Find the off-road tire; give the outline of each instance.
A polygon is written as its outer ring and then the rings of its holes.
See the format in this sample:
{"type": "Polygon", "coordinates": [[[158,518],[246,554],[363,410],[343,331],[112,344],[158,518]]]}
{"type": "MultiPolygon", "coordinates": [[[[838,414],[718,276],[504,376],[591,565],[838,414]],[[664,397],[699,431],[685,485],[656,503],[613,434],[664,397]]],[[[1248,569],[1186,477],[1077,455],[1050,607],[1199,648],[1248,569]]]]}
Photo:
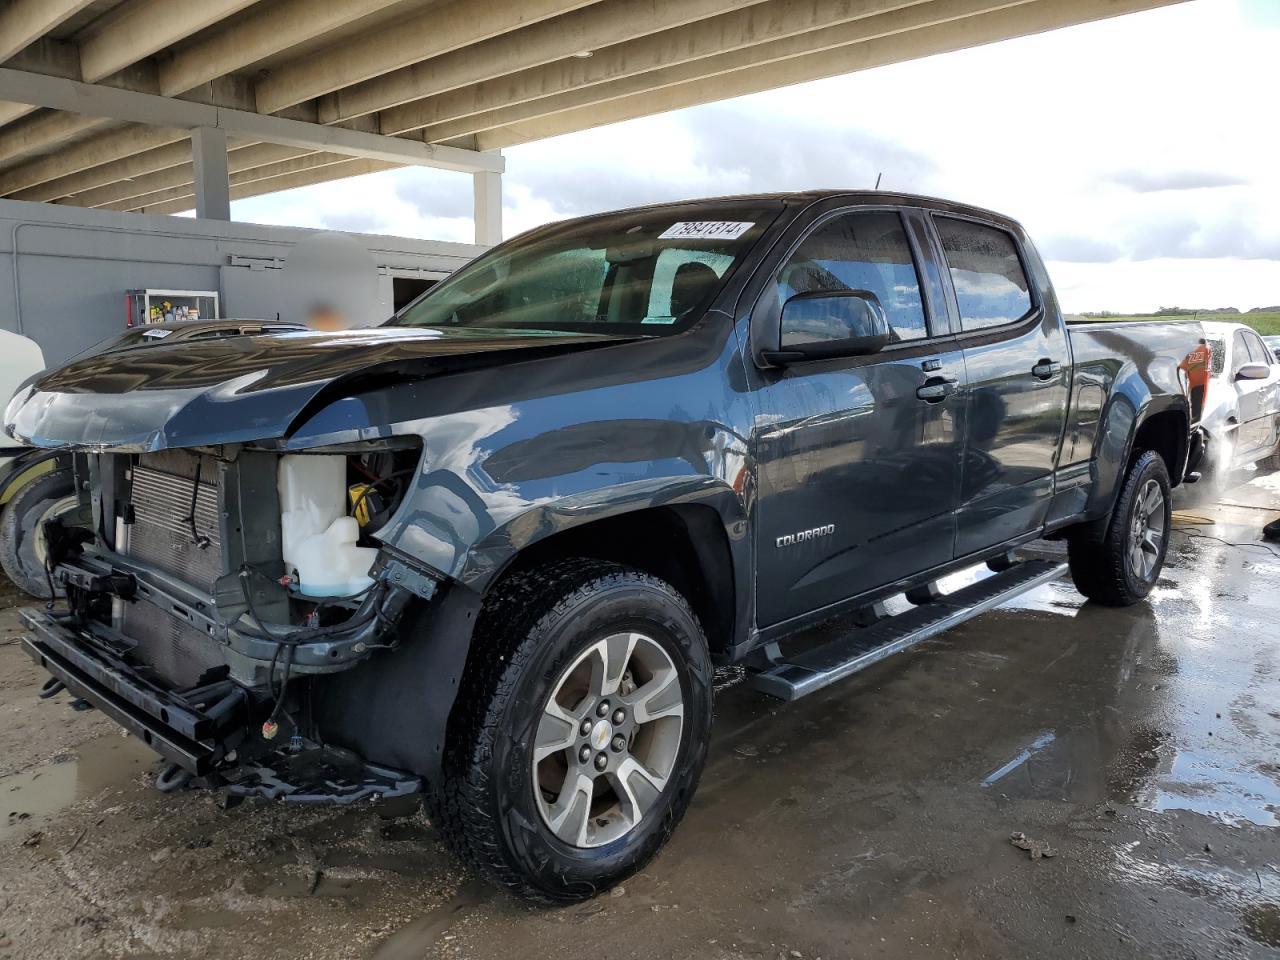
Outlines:
{"type": "Polygon", "coordinates": [[[684,599],[668,582],[613,563],[573,558],[515,574],[496,587],[481,614],[447,734],[442,787],[428,798],[428,808],[447,845],[483,877],[520,898],[549,904],[583,901],[622,881],[649,861],[666,842],[689,805],[705,761],[711,721],[712,668],[702,627],[684,599]],[[533,738],[544,703],[558,677],[587,648],[604,637],[631,628],[658,640],[676,667],[683,699],[684,719],[675,766],[658,800],[630,832],[603,846],[571,847],[550,832],[537,808],[531,771],[533,738]]]}
{"type": "MultiPolygon", "coordinates": [[[[67,468],[44,474],[26,484],[11,498],[0,518],[0,567],[13,583],[26,593],[41,599],[51,599],[49,582],[38,547],[38,526],[58,513],[55,508],[75,493],[73,472],[67,468]]],[[[59,588],[56,595],[61,596],[62,592],[59,588]]]]}
{"type": "Polygon", "coordinates": [[[1125,478],[1103,538],[1098,540],[1083,532],[1068,538],[1068,556],[1070,572],[1076,589],[1090,600],[1101,605],[1118,607],[1136,604],[1148,595],[1158,579],[1167,552],[1171,525],[1171,486],[1166,465],[1162,457],[1154,451],[1142,451],[1136,455],[1125,478]],[[1128,535],[1141,492],[1151,480],[1157,481],[1163,498],[1164,538],[1154,569],[1147,577],[1138,576],[1127,559],[1128,535]]]}

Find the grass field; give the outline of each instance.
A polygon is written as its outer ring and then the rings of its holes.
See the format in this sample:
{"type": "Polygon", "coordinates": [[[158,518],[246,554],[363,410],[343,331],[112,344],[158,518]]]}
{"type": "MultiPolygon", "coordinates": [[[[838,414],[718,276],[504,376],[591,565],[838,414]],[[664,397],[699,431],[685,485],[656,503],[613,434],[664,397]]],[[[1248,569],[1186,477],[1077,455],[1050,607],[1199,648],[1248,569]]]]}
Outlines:
{"type": "MultiPolygon", "coordinates": [[[[1209,321],[1239,322],[1249,325],[1263,335],[1280,335],[1280,312],[1260,312],[1262,313],[1228,314],[1201,314],[1198,319],[1209,321]]],[[[1192,319],[1192,315],[1136,315],[1134,316],[1109,316],[1105,319],[1124,320],[1177,320],[1192,319]]]]}

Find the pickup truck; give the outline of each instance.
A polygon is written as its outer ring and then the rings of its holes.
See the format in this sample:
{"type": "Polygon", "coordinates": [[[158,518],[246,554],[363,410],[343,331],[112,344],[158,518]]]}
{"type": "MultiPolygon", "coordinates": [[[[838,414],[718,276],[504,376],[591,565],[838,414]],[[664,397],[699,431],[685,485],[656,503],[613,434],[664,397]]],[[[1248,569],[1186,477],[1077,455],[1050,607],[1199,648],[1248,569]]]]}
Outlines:
{"type": "Polygon", "coordinates": [[[160,789],[217,788],[227,797],[346,803],[421,794],[445,841],[486,878],[525,898],[557,903],[588,898],[637,870],[664,844],[691,801],[709,748],[714,666],[744,664],[759,690],[788,701],[812,692],[1065,572],[1066,564],[1014,552],[1036,538],[1065,539],[1074,584],[1099,605],[1135,604],[1153,589],[1167,550],[1172,487],[1187,477],[1195,426],[1186,367],[1203,345],[1198,323],[1066,324],[1042,261],[1017,222],[970,206],[892,193],[815,192],[666,204],[561,222],[507,241],[460,270],[378,328],[338,333],[288,332],[102,354],[72,362],[20,391],[5,414],[13,438],[73,453],[80,512],[45,526],[49,573],[67,594],[65,608],[26,610],[28,652],[52,674],[44,689],[99,708],[166,758],[160,789]],[[946,594],[938,579],[973,566],[981,576],[946,594]],[[804,629],[836,618],[841,627],[816,646],[804,629]]]}

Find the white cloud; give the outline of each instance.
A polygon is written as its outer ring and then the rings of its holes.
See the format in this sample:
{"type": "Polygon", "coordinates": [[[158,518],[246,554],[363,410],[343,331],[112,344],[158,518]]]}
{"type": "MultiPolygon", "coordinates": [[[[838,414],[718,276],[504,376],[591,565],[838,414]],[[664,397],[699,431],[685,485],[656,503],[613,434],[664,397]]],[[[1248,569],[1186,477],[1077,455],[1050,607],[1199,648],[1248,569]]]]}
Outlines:
{"type": "MultiPolygon", "coordinates": [[[[646,202],[739,192],[839,186],[869,187],[882,172],[884,188],[940,195],[997,209],[1019,218],[1040,242],[1068,309],[1148,309],[1171,303],[1246,307],[1280,301],[1280,127],[1268,114],[1280,28],[1277,0],[1198,0],[1161,9],[569,135],[508,150],[504,216],[508,235],[566,216],[646,202]]],[[[235,204],[238,218],[459,240],[470,239],[469,182],[461,175],[405,169],[235,204]]]]}

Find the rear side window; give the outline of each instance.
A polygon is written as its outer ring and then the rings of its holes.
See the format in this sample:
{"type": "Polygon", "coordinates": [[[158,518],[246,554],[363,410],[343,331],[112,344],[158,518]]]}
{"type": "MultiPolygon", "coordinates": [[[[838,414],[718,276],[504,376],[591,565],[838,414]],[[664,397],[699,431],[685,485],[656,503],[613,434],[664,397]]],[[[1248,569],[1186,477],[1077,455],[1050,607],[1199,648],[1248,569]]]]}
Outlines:
{"type": "Polygon", "coordinates": [[[1210,350],[1211,373],[1215,376],[1220,376],[1225,372],[1226,350],[1226,343],[1223,339],[1212,337],[1206,337],[1206,343],[1210,350]]]}
{"type": "Polygon", "coordinates": [[[889,323],[895,342],[925,338],[928,334],[917,272],[900,215],[890,212],[866,212],[840,215],[822,224],[804,240],[779,274],[779,296],[782,303],[799,294],[868,291],[878,299],[889,323]]]}
{"type": "Polygon", "coordinates": [[[934,217],[956,293],[963,330],[970,331],[1016,322],[1027,315],[1032,307],[1028,280],[1011,235],[998,228],[948,217],[934,217]]]}
{"type": "Polygon", "coordinates": [[[667,248],[660,252],[654,267],[648,307],[642,324],[671,324],[677,322],[688,307],[689,291],[693,291],[695,303],[701,296],[700,283],[715,287],[733,263],[733,256],[713,251],[676,248],[667,248]]]}

